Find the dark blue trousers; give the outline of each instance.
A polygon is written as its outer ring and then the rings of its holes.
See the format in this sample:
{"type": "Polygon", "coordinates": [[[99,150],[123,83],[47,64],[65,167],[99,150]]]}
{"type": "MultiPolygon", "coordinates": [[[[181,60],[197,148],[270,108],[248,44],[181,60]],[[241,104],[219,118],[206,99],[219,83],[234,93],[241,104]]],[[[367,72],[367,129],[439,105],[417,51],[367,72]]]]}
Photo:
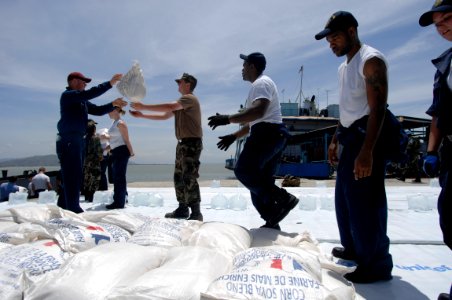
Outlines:
{"type": "Polygon", "coordinates": [[[355,254],[358,266],[369,272],[383,274],[390,274],[393,267],[392,257],[389,253],[390,242],[387,233],[387,201],[384,182],[386,161],[382,158],[382,154],[375,150],[374,152],[372,172],[371,176],[355,181],[353,170],[355,160],[361,148],[364,138],[364,134],[347,129],[339,130],[337,137],[342,146],[337,173],[335,197],[336,214],[341,243],[347,251],[355,254]]]}
{"type": "Polygon", "coordinates": [[[442,189],[438,198],[438,202],[437,206],[439,215],[439,221],[443,236],[444,243],[452,250],[452,173],[451,175],[452,167],[452,142],[444,138],[442,149],[441,147],[441,166],[439,178],[439,182],[442,189]]]}
{"type": "Polygon", "coordinates": [[[262,219],[268,221],[274,211],[275,205],[274,200],[281,191],[275,184],[274,176],[276,169],[277,163],[287,142],[288,131],[283,124],[259,123],[251,127],[251,132],[245,143],[242,151],[235,166],[234,172],[237,178],[250,192],[253,205],[259,213],[262,219]]]}
{"type": "Polygon", "coordinates": [[[101,162],[101,178],[99,188],[100,191],[104,191],[108,190],[108,183],[107,174],[106,174],[109,163],[109,155],[105,155],[104,157],[103,155],[103,159],[101,162]]]}
{"type": "Polygon", "coordinates": [[[127,185],[126,176],[128,161],[130,157],[130,153],[127,146],[123,145],[113,149],[111,152],[112,167],[113,175],[114,192],[113,199],[113,205],[119,208],[124,208],[125,203],[125,199],[127,192],[127,185]]]}
{"type": "Polygon", "coordinates": [[[64,201],[58,204],[63,208],[77,213],[84,212],[80,206],[80,192],[83,175],[83,163],[84,139],[82,135],[75,134],[71,135],[58,136],[56,143],[56,147],[57,155],[60,161],[63,185],[64,189],[64,201]]]}

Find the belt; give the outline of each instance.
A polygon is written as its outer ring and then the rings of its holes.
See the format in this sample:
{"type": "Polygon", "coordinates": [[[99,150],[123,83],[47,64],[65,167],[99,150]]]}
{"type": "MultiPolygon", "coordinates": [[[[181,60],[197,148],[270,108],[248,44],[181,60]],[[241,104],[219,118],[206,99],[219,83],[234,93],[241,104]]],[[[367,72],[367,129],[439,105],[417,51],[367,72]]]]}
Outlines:
{"type": "Polygon", "coordinates": [[[178,140],[179,143],[186,143],[195,142],[202,141],[202,139],[201,138],[191,137],[189,138],[183,138],[178,140]]]}

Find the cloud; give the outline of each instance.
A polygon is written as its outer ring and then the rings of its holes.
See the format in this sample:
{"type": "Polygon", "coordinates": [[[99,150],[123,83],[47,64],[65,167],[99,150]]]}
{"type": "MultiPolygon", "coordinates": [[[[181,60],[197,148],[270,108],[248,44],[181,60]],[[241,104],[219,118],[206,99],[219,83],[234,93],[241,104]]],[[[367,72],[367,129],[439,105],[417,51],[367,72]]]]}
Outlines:
{"type": "MultiPolygon", "coordinates": [[[[47,154],[54,151],[54,140],[59,113],[59,98],[66,85],[66,77],[69,72],[78,70],[93,78],[91,86],[110,79],[117,72],[127,72],[134,60],[138,60],[144,72],[148,93],[145,101],[155,103],[176,100],[179,96],[174,80],[184,72],[193,73],[200,82],[195,92],[202,104],[205,160],[217,163],[229,157],[232,150],[225,153],[216,148],[217,135],[237,130],[231,125],[213,133],[205,124],[208,116],[217,112],[233,113],[243,104],[250,85],[241,79],[242,62],[237,55],[254,51],[262,51],[268,59],[267,72],[285,92],[284,98],[294,100],[298,94],[300,85],[299,67],[304,64],[303,91],[306,96],[315,95],[322,106],[327,103],[325,90],[329,90],[328,103],[337,103],[337,67],[343,59],[333,56],[325,41],[316,41],[313,36],[323,28],[329,16],[337,10],[349,10],[358,18],[360,36],[364,42],[384,50],[390,63],[390,94],[392,103],[415,107],[413,113],[425,111],[424,102],[430,102],[433,69],[429,61],[449,46],[439,38],[432,28],[421,28],[417,23],[420,14],[431,6],[423,0],[391,1],[303,1],[241,0],[218,1],[193,0],[188,2],[148,0],[120,1],[98,1],[82,0],[69,2],[49,0],[33,1],[19,0],[0,2],[0,24],[3,29],[0,33],[0,62],[2,69],[0,76],[0,101],[9,108],[0,112],[1,125],[14,124],[4,136],[11,141],[11,147],[0,151],[0,156],[47,154]],[[30,138],[33,148],[18,138],[30,131],[34,132],[30,138]]],[[[174,134],[173,122],[154,122],[134,119],[126,115],[138,160],[146,162],[173,162],[174,134]]],[[[115,88],[93,102],[101,105],[119,96],[115,88]]],[[[110,120],[105,116],[95,118],[105,126],[109,126],[110,120]]]]}

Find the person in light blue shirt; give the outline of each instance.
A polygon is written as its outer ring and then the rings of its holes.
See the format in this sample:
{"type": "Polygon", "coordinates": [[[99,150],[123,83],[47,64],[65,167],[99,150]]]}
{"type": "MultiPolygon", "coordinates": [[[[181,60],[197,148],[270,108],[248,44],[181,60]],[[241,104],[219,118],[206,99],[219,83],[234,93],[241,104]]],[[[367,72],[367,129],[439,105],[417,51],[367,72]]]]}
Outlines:
{"type": "Polygon", "coordinates": [[[0,202],[8,201],[9,199],[9,195],[10,193],[14,193],[19,191],[19,187],[16,185],[17,177],[13,176],[11,177],[10,177],[8,182],[5,182],[0,185],[0,202]]]}

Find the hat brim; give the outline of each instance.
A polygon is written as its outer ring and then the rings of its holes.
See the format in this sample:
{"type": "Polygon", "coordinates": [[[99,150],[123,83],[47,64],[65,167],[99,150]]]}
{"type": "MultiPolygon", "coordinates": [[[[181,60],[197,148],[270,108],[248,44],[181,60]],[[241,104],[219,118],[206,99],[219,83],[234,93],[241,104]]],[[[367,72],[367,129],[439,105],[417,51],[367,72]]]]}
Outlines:
{"type": "Polygon", "coordinates": [[[239,57],[244,60],[246,60],[244,61],[248,60],[248,56],[243,54],[240,54],[239,57]]]}
{"type": "Polygon", "coordinates": [[[419,20],[419,25],[423,27],[425,27],[431,25],[433,22],[433,13],[438,12],[448,12],[452,11],[452,5],[444,5],[434,8],[433,8],[429,11],[422,14],[419,20]]]}
{"type": "Polygon", "coordinates": [[[320,40],[324,38],[331,33],[332,33],[332,30],[330,28],[326,28],[320,32],[319,33],[315,35],[315,39],[318,40],[320,40]]]}
{"type": "Polygon", "coordinates": [[[82,77],[78,76],[75,76],[71,77],[68,81],[68,82],[74,79],[78,79],[83,81],[87,83],[91,82],[93,80],[90,78],[82,77]]]}

